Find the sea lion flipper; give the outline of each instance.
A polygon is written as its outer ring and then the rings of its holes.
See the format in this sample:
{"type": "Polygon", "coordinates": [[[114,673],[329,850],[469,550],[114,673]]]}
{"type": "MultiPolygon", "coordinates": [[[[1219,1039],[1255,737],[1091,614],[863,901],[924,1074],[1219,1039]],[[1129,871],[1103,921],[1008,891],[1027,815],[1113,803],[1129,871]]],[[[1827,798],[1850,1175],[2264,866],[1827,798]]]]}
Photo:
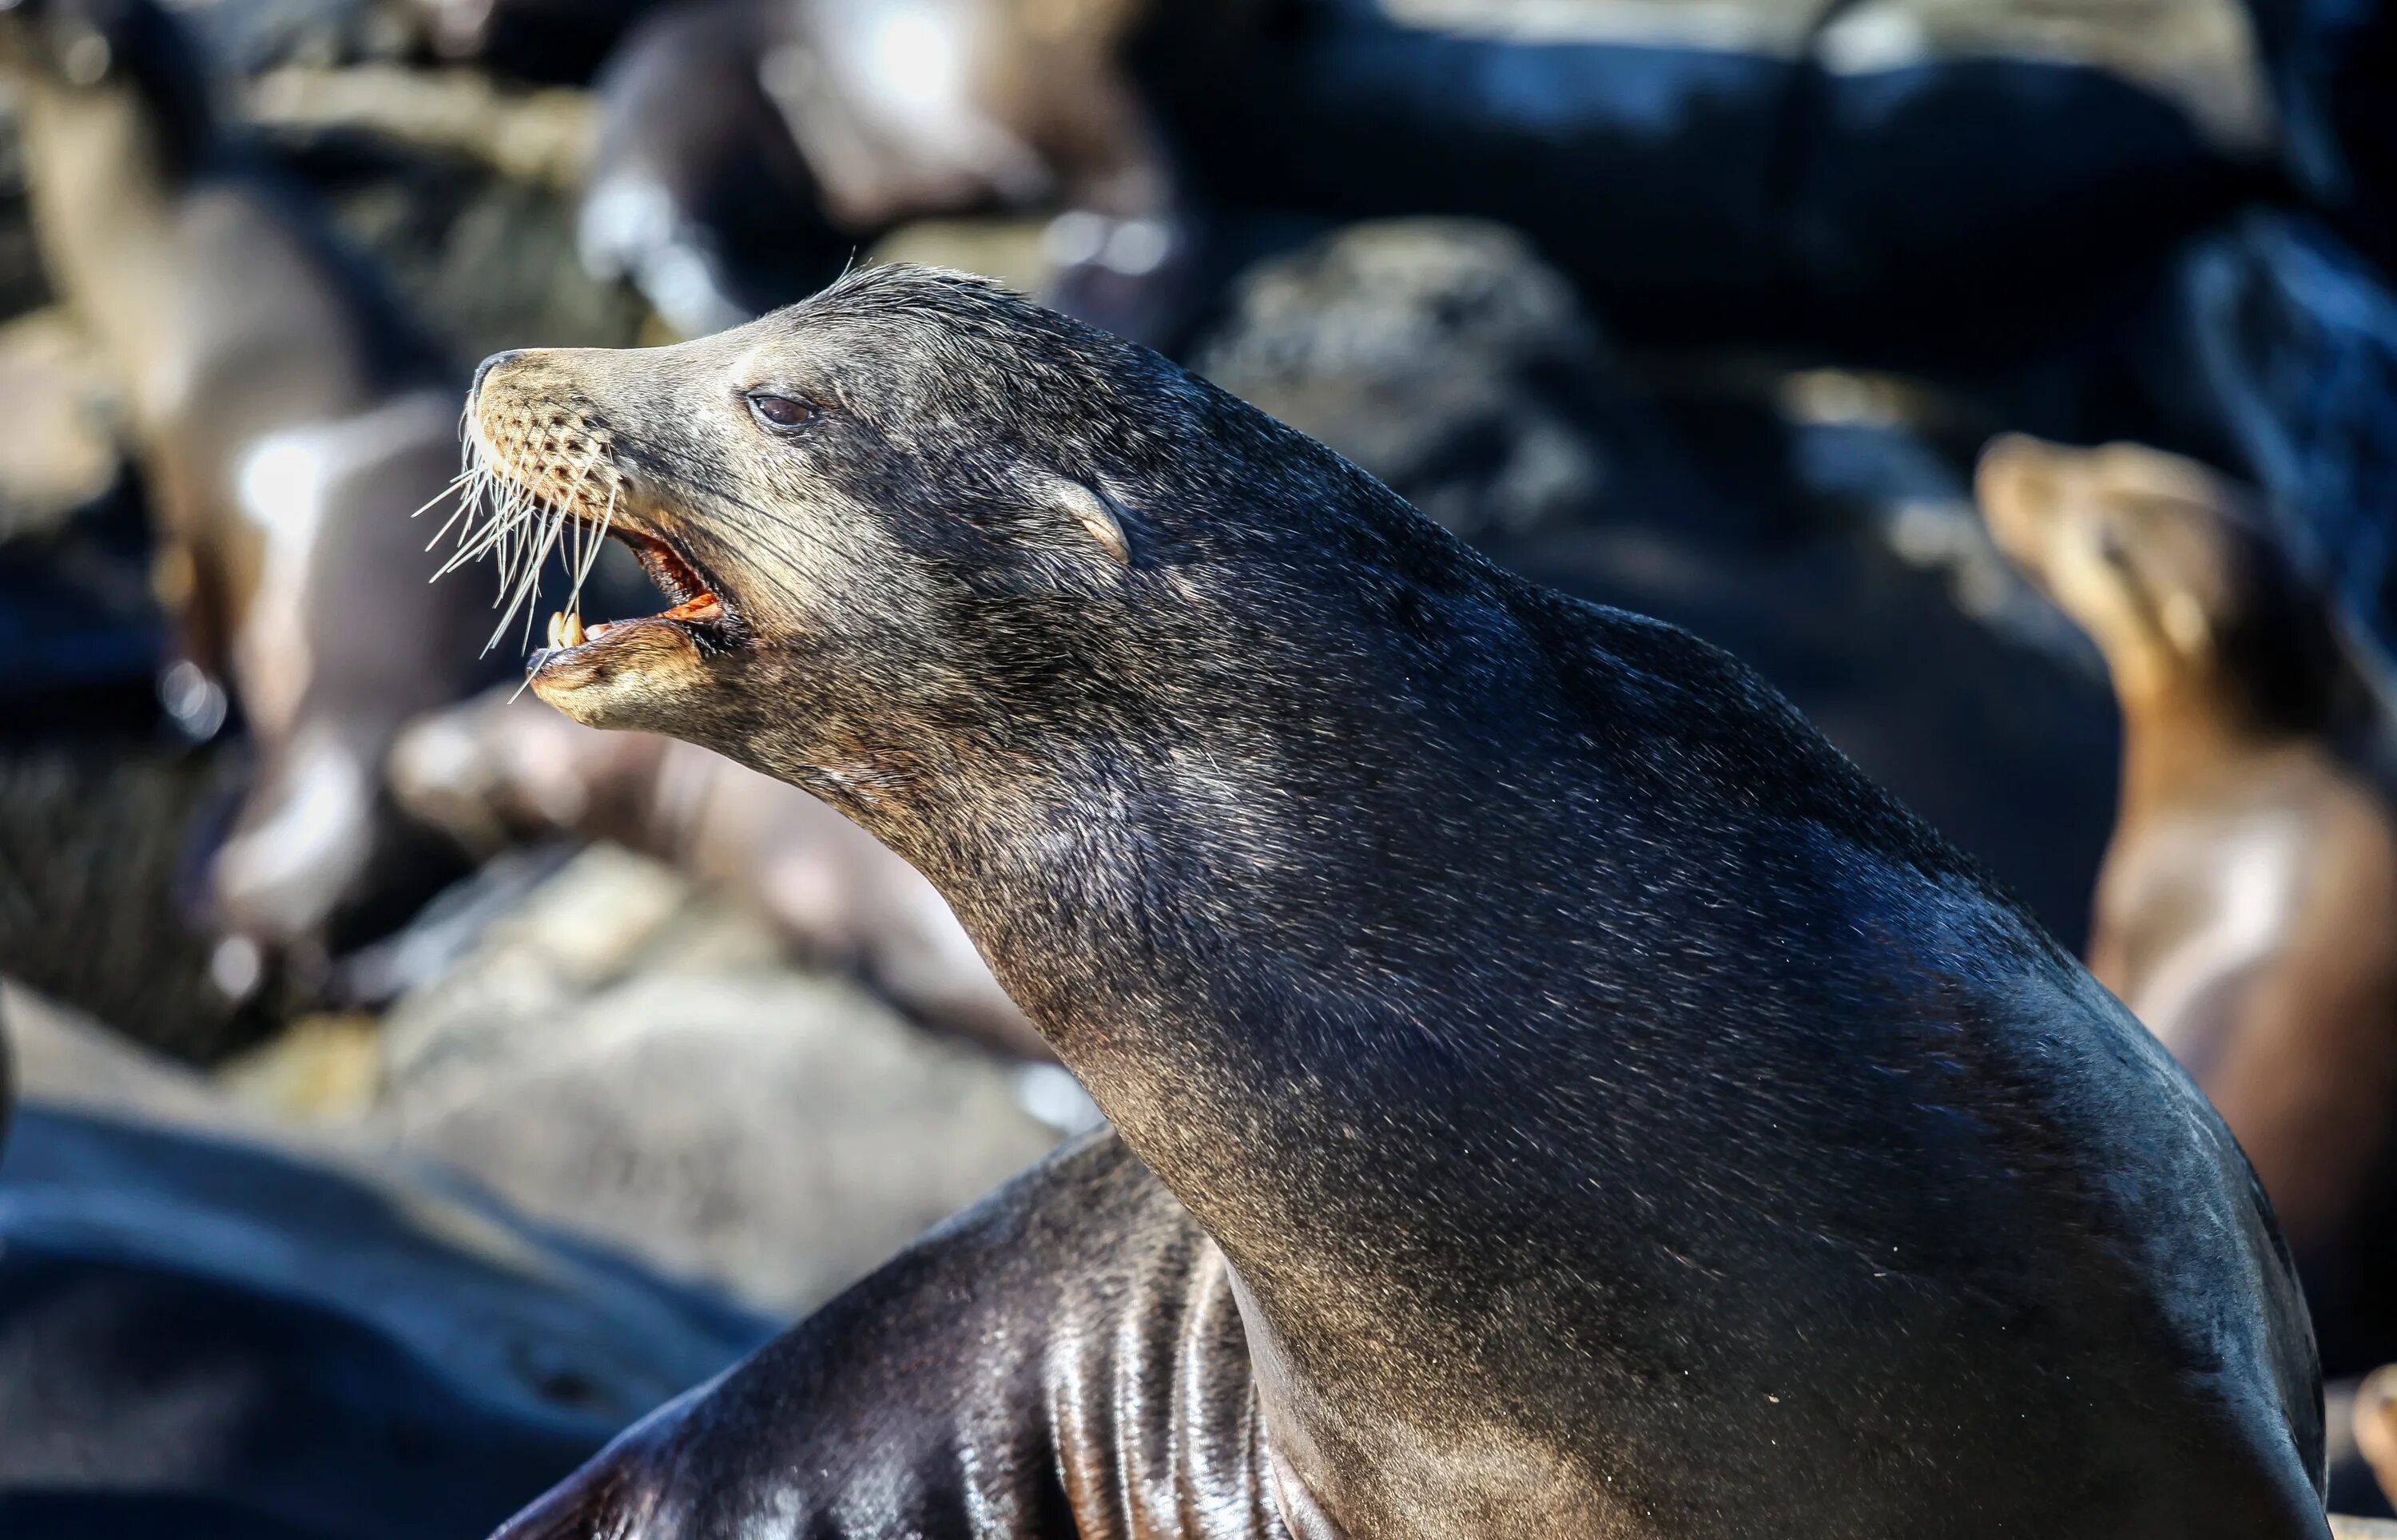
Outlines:
{"type": "Polygon", "coordinates": [[[1192,1218],[1109,1132],[1079,1140],[929,1236],[725,1375],[661,1408],[499,1531],[495,1540],[690,1540],[747,1533],[768,1515],[774,1532],[828,1537],[1132,1534],[1202,1540],[1285,1536],[1270,1494],[1241,1327],[1224,1256],[1192,1218]]]}

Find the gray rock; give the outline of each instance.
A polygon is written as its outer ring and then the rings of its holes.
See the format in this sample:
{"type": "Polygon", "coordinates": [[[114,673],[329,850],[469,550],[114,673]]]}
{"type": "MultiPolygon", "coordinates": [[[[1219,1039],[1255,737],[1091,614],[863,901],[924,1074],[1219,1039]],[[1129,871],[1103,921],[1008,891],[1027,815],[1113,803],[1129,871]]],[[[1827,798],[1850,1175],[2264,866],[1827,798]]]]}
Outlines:
{"type": "Polygon", "coordinates": [[[674,1272],[716,1282],[770,1309],[795,1312],[820,1303],[929,1226],[984,1193],[1054,1145],[1057,1132],[1022,1109],[1012,1068],[996,1057],[930,1035],[853,985],[793,970],[763,920],[696,890],[663,866],[601,845],[576,857],[444,977],[398,1002],[385,1020],[385,1084],[367,1125],[402,1148],[437,1156],[472,1174],[527,1213],[602,1241],[674,1272]]]}
{"type": "Polygon", "coordinates": [[[1604,392],[1606,352],[1569,285],[1512,230],[1470,220],[1403,219],[1355,225],[1303,250],[1251,270],[1237,286],[1231,320],[1206,341],[1194,361],[1201,373],[1282,420],[1337,447],[1462,536],[1523,532],[1587,508],[1607,489],[1609,464],[1578,419],[1604,392]]]}

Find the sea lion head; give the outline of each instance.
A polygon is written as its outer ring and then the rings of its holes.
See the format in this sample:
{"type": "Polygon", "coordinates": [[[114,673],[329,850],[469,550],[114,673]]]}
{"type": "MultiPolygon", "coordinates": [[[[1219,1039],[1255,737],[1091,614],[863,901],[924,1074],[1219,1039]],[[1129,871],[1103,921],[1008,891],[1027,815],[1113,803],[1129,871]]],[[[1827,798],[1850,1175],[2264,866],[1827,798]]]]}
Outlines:
{"type": "Polygon", "coordinates": [[[2277,716],[2312,713],[2323,705],[2323,683],[2337,671],[2334,636],[2320,601],[2310,594],[2244,488],[2187,458],[2132,443],[2081,449],[2007,433],[1984,449],[1975,488],[1986,521],[2002,551],[2096,642],[2125,702],[2186,697],[2190,689],[2240,694],[2253,710],[2277,716]]]}
{"type": "Polygon", "coordinates": [[[1328,540],[1368,561],[1392,541],[1418,541],[1434,565],[1472,560],[1361,471],[1145,350],[958,273],[895,265],[857,272],[807,301],[715,337],[651,351],[527,351],[487,361],[469,404],[472,444],[516,504],[502,524],[606,530],[630,545],[675,605],[662,614],[588,628],[568,619],[529,664],[531,689],[590,725],[656,730],[696,741],[823,795],[882,835],[936,783],[985,785],[1074,767],[1104,778],[1110,745],[1174,740],[1158,715],[1205,716],[1236,735],[1241,678],[1321,668],[1299,614],[1354,592],[1317,582],[1328,540]]]}

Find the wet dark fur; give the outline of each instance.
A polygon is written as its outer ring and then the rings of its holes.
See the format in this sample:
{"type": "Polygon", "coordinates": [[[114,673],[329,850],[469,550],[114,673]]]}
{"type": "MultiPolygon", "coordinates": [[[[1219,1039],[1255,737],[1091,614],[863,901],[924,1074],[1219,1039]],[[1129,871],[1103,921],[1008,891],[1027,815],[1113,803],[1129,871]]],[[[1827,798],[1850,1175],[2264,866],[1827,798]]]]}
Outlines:
{"type": "Polygon", "coordinates": [[[557,1540],[582,1534],[1031,1535],[1111,1540],[1175,1535],[1212,1539],[1287,1534],[1274,1511],[1244,1337],[1222,1252],[1118,1140],[1102,1134],[1066,1150],[931,1237],[720,1380],[663,1408],[502,1532],[504,1540],[557,1540]],[[787,1471],[836,1473],[794,1489],[787,1471]]]}
{"type": "MultiPolygon", "coordinates": [[[[2310,1334],[2266,1204],[2221,1124],[2150,1038],[2037,927],[1734,660],[1667,627],[1547,592],[1491,566],[1345,460],[1151,354],[962,277],[889,268],[724,337],[650,353],[513,354],[487,366],[475,410],[486,425],[566,409],[611,445],[629,523],[667,538],[730,607],[721,627],[654,621],[535,663],[534,688],[583,721],[687,736],[825,796],[918,866],[947,896],[1011,991],[1229,1260],[1267,1439],[1300,1535],[2319,1535],[2320,1401],[2310,1334]],[[1120,566],[1076,522],[1063,484],[1112,503],[1132,553],[1120,566]],[[762,431],[743,400],[762,388],[822,405],[804,431],[762,431]]],[[[1094,1334],[1140,1337],[1201,1284],[1114,1294],[1056,1320],[1044,1293],[1180,1221],[1145,1207],[1054,1253],[999,1327],[926,1310],[897,1340],[851,1334],[978,1271],[956,1231],[793,1340],[797,1361],[866,1342],[854,1383],[759,1362],[680,1411],[675,1454],[620,1457],[599,1533],[727,1534],[739,1505],[859,1515],[791,1533],[899,1533],[862,1437],[825,1434],[841,1456],[779,1462],[838,1416],[887,1418],[945,1452],[993,1403],[916,1390],[930,1364],[1040,1375],[1046,1416],[1110,1426],[1113,1477],[1159,1495],[1158,1469],[1245,1458],[1230,1431],[1180,1448],[1168,1354],[1125,1381],[1090,1382],[1056,1355],[1094,1334]]],[[[1061,1167],[1038,1207],[1077,1208],[1074,1172],[1061,1167]]],[[[1191,1512],[1163,1533],[1246,1533],[1191,1512]]]]}

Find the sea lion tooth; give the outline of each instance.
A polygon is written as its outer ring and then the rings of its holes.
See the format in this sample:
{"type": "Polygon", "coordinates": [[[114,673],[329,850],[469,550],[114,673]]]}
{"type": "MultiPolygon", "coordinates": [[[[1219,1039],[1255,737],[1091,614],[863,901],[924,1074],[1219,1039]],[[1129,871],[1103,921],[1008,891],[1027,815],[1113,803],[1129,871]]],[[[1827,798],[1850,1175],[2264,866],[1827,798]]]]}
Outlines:
{"type": "Polygon", "coordinates": [[[562,637],[565,620],[563,613],[554,611],[548,618],[546,629],[546,642],[549,648],[556,649],[562,645],[562,637]]]}
{"type": "Polygon", "coordinates": [[[565,617],[562,630],[566,646],[581,646],[587,639],[585,628],[578,612],[565,617]]]}

